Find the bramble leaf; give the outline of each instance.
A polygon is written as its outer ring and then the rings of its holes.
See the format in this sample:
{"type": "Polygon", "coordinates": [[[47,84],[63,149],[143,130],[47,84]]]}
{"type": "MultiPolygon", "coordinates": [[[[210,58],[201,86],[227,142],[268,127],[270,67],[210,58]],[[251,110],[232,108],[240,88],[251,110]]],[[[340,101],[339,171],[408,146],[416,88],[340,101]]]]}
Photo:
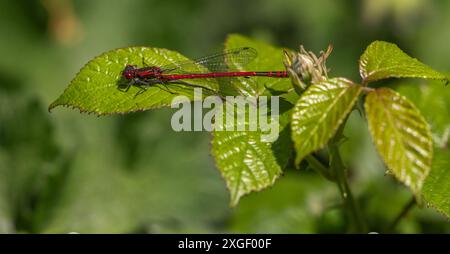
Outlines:
{"type": "Polygon", "coordinates": [[[404,52],[395,44],[382,41],[375,41],[369,45],[361,57],[359,62],[360,68],[360,74],[365,83],[388,78],[421,78],[443,80],[448,81],[448,77],[441,73],[434,70],[416,59],[411,57],[404,52]]]}
{"type": "MultiPolygon", "coordinates": [[[[135,65],[142,68],[144,65],[155,66],[161,66],[177,62],[185,61],[189,61],[187,58],[176,52],[165,49],[145,47],[130,47],[109,51],[95,58],[86,64],[75,77],[62,95],[49,106],[49,110],[60,105],[78,108],[82,112],[91,112],[99,115],[108,114],[126,113],[135,111],[139,111],[167,106],[170,106],[173,98],[178,95],[184,95],[193,100],[193,87],[177,84],[160,85],[148,87],[142,94],[137,95],[140,89],[133,86],[126,92],[120,91],[117,87],[126,85],[128,81],[122,77],[122,72],[126,65],[135,65]]],[[[195,81],[197,85],[205,87],[213,90],[217,90],[218,86],[217,82],[212,79],[200,79],[195,81]]],[[[198,66],[199,70],[207,70],[203,66],[198,66]]]]}
{"type": "Polygon", "coordinates": [[[426,180],[424,185],[423,190],[424,199],[433,207],[444,214],[448,217],[450,217],[450,152],[447,150],[436,150],[435,156],[430,173],[426,180]]]}
{"type": "Polygon", "coordinates": [[[449,87],[444,86],[440,83],[436,81],[427,81],[422,85],[418,85],[407,82],[396,85],[396,91],[408,98],[414,103],[421,112],[427,112],[424,116],[426,120],[429,124],[431,129],[435,146],[442,146],[448,143],[448,139],[450,132],[450,91],[449,87]]]}
{"type": "Polygon", "coordinates": [[[412,100],[422,112],[428,113],[424,116],[430,126],[433,137],[434,145],[434,155],[430,173],[426,179],[422,190],[423,196],[428,205],[434,208],[450,218],[450,153],[448,149],[450,129],[450,120],[448,116],[450,115],[450,89],[437,82],[426,82],[426,85],[420,86],[404,83],[397,87],[397,91],[412,100]]]}
{"type": "Polygon", "coordinates": [[[407,185],[418,198],[420,194],[424,182],[430,171],[433,151],[431,132],[427,123],[416,107],[407,99],[396,92],[388,88],[380,88],[369,93],[366,98],[365,107],[369,128],[372,138],[379,153],[389,169],[399,181],[407,185]]]}
{"type": "Polygon", "coordinates": [[[335,78],[311,85],[302,95],[293,109],[291,128],[292,126],[292,139],[294,140],[296,152],[296,164],[299,164],[304,157],[310,153],[321,148],[331,139],[354,105],[361,91],[361,86],[343,78],[335,78]]]}
{"type": "MultiPolygon", "coordinates": [[[[231,206],[236,205],[242,196],[255,191],[259,191],[272,185],[281,174],[290,154],[291,144],[288,124],[293,102],[299,97],[293,92],[281,96],[279,108],[279,138],[274,142],[266,142],[261,140],[264,133],[259,128],[255,131],[249,130],[249,124],[247,116],[245,123],[237,123],[245,125],[245,130],[214,131],[212,138],[212,152],[218,168],[225,180],[231,196],[231,206]]],[[[260,42],[254,41],[239,35],[230,35],[227,40],[226,47],[233,48],[249,46],[255,48],[258,52],[258,57],[247,66],[241,68],[241,70],[283,70],[282,55],[282,50],[260,42]]],[[[273,95],[278,91],[287,91],[291,87],[289,79],[276,79],[260,77],[254,79],[238,79],[234,84],[243,95],[254,96],[262,94],[273,95]],[[265,88],[272,88],[265,91],[265,88]]]]}
{"type": "MultiPolygon", "coordinates": [[[[212,139],[212,153],[216,161],[216,165],[226,182],[231,195],[231,206],[237,205],[240,197],[253,191],[259,191],[273,184],[280,175],[289,158],[291,146],[288,129],[289,131],[287,119],[290,113],[289,109],[279,117],[279,122],[275,122],[279,129],[267,130],[262,130],[259,125],[254,125],[257,129],[251,129],[252,122],[249,119],[250,111],[238,106],[231,101],[226,101],[223,107],[228,110],[222,115],[216,115],[215,120],[215,128],[212,139]],[[267,140],[267,134],[272,131],[279,131],[277,140],[267,140]],[[229,119],[233,119],[236,124],[229,122],[229,119]],[[227,108],[235,108],[234,113],[227,108]],[[245,116],[245,119],[238,116],[245,116]],[[243,126],[242,130],[237,129],[243,126]],[[223,119],[220,124],[219,119],[223,119]]],[[[257,108],[249,104],[248,106],[253,108],[256,112],[257,108]]]]}
{"type": "Polygon", "coordinates": [[[217,166],[224,178],[226,182],[231,195],[231,205],[237,205],[240,197],[253,191],[259,191],[273,184],[280,175],[283,170],[278,163],[272,150],[272,144],[268,142],[261,142],[261,132],[241,131],[215,131],[212,140],[212,152],[215,158],[217,166]]]}

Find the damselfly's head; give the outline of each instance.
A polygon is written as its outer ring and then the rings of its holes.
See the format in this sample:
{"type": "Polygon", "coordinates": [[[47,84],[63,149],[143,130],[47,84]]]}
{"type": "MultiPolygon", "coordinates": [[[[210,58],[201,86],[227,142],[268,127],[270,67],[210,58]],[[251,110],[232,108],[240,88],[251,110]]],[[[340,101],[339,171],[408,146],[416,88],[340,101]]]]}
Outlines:
{"type": "Polygon", "coordinates": [[[137,67],[132,65],[127,65],[122,73],[123,77],[125,77],[127,79],[132,79],[136,77],[136,73],[137,67]]]}

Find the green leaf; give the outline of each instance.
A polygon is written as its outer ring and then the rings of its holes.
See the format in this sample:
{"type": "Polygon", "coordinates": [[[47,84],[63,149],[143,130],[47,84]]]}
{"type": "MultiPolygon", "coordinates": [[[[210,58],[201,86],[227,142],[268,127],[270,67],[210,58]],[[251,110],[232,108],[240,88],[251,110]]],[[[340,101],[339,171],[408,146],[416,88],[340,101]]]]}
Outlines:
{"type": "MultiPolygon", "coordinates": [[[[240,66],[234,65],[233,67],[241,71],[284,71],[285,69],[283,62],[283,52],[281,48],[274,47],[268,44],[250,39],[250,38],[235,34],[233,34],[228,36],[225,44],[227,49],[242,47],[251,47],[257,50],[258,54],[254,60],[245,66],[240,66]]],[[[242,95],[251,95],[255,96],[263,94],[267,88],[268,89],[286,92],[293,87],[289,78],[278,78],[256,77],[250,79],[243,77],[238,78],[239,82],[235,82],[234,85],[242,95]]]]}
{"type": "Polygon", "coordinates": [[[231,206],[237,205],[240,197],[253,191],[259,191],[273,184],[280,175],[282,170],[276,159],[272,149],[272,144],[268,142],[261,142],[261,132],[241,131],[215,131],[212,140],[212,153],[215,158],[217,166],[225,180],[228,188],[231,194],[231,206]]]}
{"type": "Polygon", "coordinates": [[[425,118],[430,125],[434,143],[434,157],[430,172],[425,181],[422,193],[428,205],[434,208],[448,217],[450,217],[450,153],[448,150],[450,127],[450,120],[448,116],[450,115],[450,89],[437,82],[426,82],[426,85],[419,86],[413,84],[405,83],[398,86],[397,91],[406,96],[413,101],[422,112],[427,112],[425,118]]]}
{"type": "Polygon", "coordinates": [[[435,146],[444,146],[448,143],[450,131],[450,91],[449,87],[442,85],[442,83],[435,81],[427,81],[424,85],[411,84],[410,82],[402,83],[396,87],[396,91],[408,98],[416,105],[421,112],[427,112],[424,116],[426,120],[429,124],[431,129],[435,146]]]}
{"type": "Polygon", "coordinates": [[[433,207],[444,214],[448,217],[450,217],[450,151],[446,150],[437,150],[433,162],[431,171],[424,184],[423,191],[424,199],[433,207]]]}
{"type": "MultiPolygon", "coordinates": [[[[275,180],[281,175],[283,169],[288,161],[292,145],[290,139],[288,121],[291,110],[287,110],[279,116],[278,126],[279,130],[278,139],[273,142],[265,141],[263,137],[267,135],[267,131],[262,131],[258,125],[258,130],[250,130],[249,115],[248,110],[244,111],[239,108],[235,108],[235,112],[233,117],[227,110],[225,119],[234,117],[237,126],[244,125],[244,131],[237,130],[235,126],[233,130],[226,130],[228,123],[224,120],[221,131],[218,127],[217,116],[216,117],[216,128],[213,133],[211,144],[212,144],[212,154],[215,159],[217,167],[225,180],[231,196],[230,205],[235,206],[243,195],[256,191],[262,190],[274,184],[275,180]],[[245,122],[237,121],[239,113],[245,115],[245,122]]],[[[292,107],[292,103],[287,105],[280,101],[280,108],[285,107],[292,107]]],[[[227,101],[223,108],[231,107],[231,102],[227,101]]]]}
{"type": "Polygon", "coordinates": [[[450,153],[447,149],[449,142],[450,120],[448,116],[450,115],[450,89],[436,82],[427,82],[426,85],[420,86],[406,83],[399,86],[397,91],[406,96],[414,102],[422,112],[427,112],[425,118],[430,125],[433,136],[434,144],[434,157],[430,172],[425,181],[422,193],[428,205],[434,208],[448,217],[450,217],[450,153]]]}
{"type": "Polygon", "coordinates": [[[420,78],[444,80],[448,81],[448,77],[443,74],[436,71],[414,58],[411,57],[404,52],[395,44],[382,41],[375,41],[369,45],[363,54],[360,59],[360,74],[363,79],[364,83],[370,82],[382,79],[391,78],[420,78]]]}
{"type": "Polygon", "coordinates": [[[361,91],[361,86],[343,78],[335,78],[311,85],[302,95],[295,106],[292,116],[292,139],[294,140],[296,152],[296,164],[299,164],[304,157],[310,153],[321,148],[331,139],[354,105],[361,91]]]}
{"type": "Polygon", "coordinates": [[[377,149],[387,166],[397,179],[410,188],[418,198],[424,182],[430,170],[433,152],[431,132],[427,123],[416,107],[407,99],[396,92],[388,88],[380,88],[369,93],[366,98],[365,104],[365,108],[371,135],[377,149]]]}
{"type": "MultiPolygon", "coordinates": [[[[193,96],[193,88],[179,84],[172,84],[165,86],[161,85],[149,87],[143,94],[136,95],[141,90],[133,85],[127,92],[120,91],[117,87],[126,85],[129,82],[122,77],[122,72],[126,65],[135,65],[142,68],[144,65],[153,66],[162,66],[176,62],[190,61],[187,58],[176,52],[165,49],[144,47],[131,47],[109,51],[93,59],[84,66],[72,81],[68,87],[60,97],[49,106],[49,111],[59,105],[76,107],[83,112],[91,112],[100,115],[107,114],[126,113],[135,111],[139,111],[166,106],[170,106],[173,98],[178,95],[185,95],[192,100],[193,96]]],[[[217,91],[218,85],[216,81],[212,79],[200,79],[195,81],[195,85],[205,87],[217,91]]],[[[195,70],[206,71],[205,67],[193,65],[191,68],[195,68],[195,70]]]]}
{"type": "MultiPolygon", "coordinates": [[[[261,141],[262,130],[248,131],[248,120],[244,123],[246,127],[245,131],[214,131],[212,138],[212,153],[216,161],[216,165],[224,178],[231,195],[231,205],[236,205],[241,197],[253,191],[259,191],[272,185],[280,175],[289,158],[291,147],[290,135],[288,126],[293,102],[299,97],[293,91],[280,96],[279,139],[272,143],[261,141]]],[[[227,41],[227,48],[233,48],[249,46],[258,50],[258,58],[241,70],[254,70],[258,71],[269,70],[283,70],[282,55],[282,50],[260,42],[254,41],[239,35],[230,35],[227,41]]],[[[286,91],[291,87],[289,79],[277,79],[260,77],[255,79],[241,79],[234,84],[243,95],[253,96],[262,94],[267,95],[274,93],[286,91]]]]}

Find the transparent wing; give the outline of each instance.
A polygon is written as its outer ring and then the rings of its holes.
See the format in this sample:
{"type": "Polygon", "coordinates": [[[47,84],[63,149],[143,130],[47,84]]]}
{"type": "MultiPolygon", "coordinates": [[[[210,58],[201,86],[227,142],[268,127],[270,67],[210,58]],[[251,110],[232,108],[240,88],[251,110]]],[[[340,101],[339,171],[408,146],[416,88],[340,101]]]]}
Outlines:
{"type": "Polygon", "coordinates": [[[237,71],[240,67],[244,66],[256,58],[257,54],[256,50],[250,47],[243,47],[241,48],[231,49],[223,52],[199,58],[194,60],[190,60],[182,62],[166,65],[161,67],[163,73],[169,73],[173,74],[178,73],[200,73],[205,72],[204,68],[206,67],[210,72],[216,72],[237,71]]]}

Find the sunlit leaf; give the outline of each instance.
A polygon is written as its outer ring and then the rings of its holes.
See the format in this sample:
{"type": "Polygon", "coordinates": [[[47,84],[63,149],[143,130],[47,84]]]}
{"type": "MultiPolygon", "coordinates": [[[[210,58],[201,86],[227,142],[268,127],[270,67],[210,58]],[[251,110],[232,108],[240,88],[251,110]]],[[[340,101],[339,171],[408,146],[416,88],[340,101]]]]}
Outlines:
{"type": "MultiPolygon", "coordinates": [[[[216,117],[216,130],[214,130],[211,143],[212,145],[212,154],[215,159],[217,167],[225,180],[230,193],[232,206],[236,205],[242,196],[255,191],[259,191],[274,184],[275,180],[281,175],[282,169],[286,166],[290,153],[292,147],[287,119],[289,119],[290,109],[280,115],[278,124],[278,130],[262,131],[258,125],[257,130],[252,130],[250,126],[248,110],[236,107],[234,115],[229,111],[225,112],[226,116],[223,122],[221,131],[218,127],[218,117],[216,117]],[[267,134],[272,131],[279,131],[276,141],[267,140],[267,134]],[[236,126],[230,124],[225,120],[234,116],[236,126]],[[245,115],[245,119],[239,118],[239,114],[245,115]],[[236,129],[243,125],[243,130],[236,129]],[[227,130],[227,127],[231,127],[235,129],[227,130]]],[[[231,104],[231,102],[227,102],[224,108],[231,104]]]]}
{"type": "Polygon", "coordinates": [[[450,127],[450,96],[450,89],[442,84],[435,84],[435,82],[426,82],[426,84],[420,85],[404,83],[396,89],[415,103],[422,112],[427,112],[425,118],[430,125],[433,136],[435,151],[431,170],[425,181],[422,193],[428,205],[434,208],[450,218],[450,154],[447,149],[449,141],[450,127]]]}
{"type": "Polygon", "coordinates": [[[423,117],[413,104],[404,97],[392,90],[387,88],[382,88],[372,91],[367,95],[365,103],[365,108],[371,135],[377,149],[387,166],[397,179],[410,188],[414,194],[419,195],[424,182],[430,170],[433,152],[432,139],[429,127],[423,117]]]}
{"type": "Polygon", "coordinates": [[[295,106],[292,118],[292,137],[294,141],[297,155],[296,158],[296,164],[300,163],[303,158],[310,153],[323,147],[334,134],[340,125],[353,107],[361,90],[361,86],[353,83],[347,79],[341,78],[336,78],[311,85],[302,95],[295,106]]]}
{"type": "Polygon", "coordinates": [[[236,205],[242,196],[253,191],[259,191],[267,187],[272,185],[282,172],[282,167],[278,164],[272,149],[272,144],[268,142],[261,142],[261,132],[256,132],[244,131],[240,132],[236,131],[215,131],[212,141],[212,152],[215,158],[217,167],[221,172],[226,182],[231,195],[231,205],[236,205]]]}
{"type": "MultiPolygon", "coordinates": [[[[288,126],[293,102],[298,98],[293,92],[279,97],[279,134],[278,139],[274,142],[265,142],[261,140],[264,133],[260,130],[254,131],[250,131],[248,127],[248,121],[243,123],[247,128],[243,131],[232,130],[228,131],[214,131],[212,139],[212,153],[216,161],[216,165],[226,181],[231,197],[231,204],[235,205],[239,202],[240,197],[253,191],[258,191],[271,186],[280,175],[289,158],[291,146],[289,127],[288,126]]],[[[282,55],[282,49],[276,49],[269,45],[251,40],[245,37],[237,35],[230,35],[226,43],[227,48],[235,48],[249,46],[258,50],[258,58],[247,66],[240,68],[243,70],[283,70],[282,55]]],[[[245,78],[233,81],[243,95],[253,96],[263,94],[271,95],[277,91],[285,91],[290,85],[289,79],[277,79],[260,77],[255,79],[247,79],[245,78]]]]}
{"type": "Polygon", "coordinates": [[[424,116],[430,126],[433,136],[433,140],[436,146],[442,146],[448,143],[450,136],[450,88],[437,81],[427,81],[426,83],[420,84],[403,83],[396,87],[397,91],[412,101],[418,107],[421,112],[427,112],[424,116]]]}
{"type": "Polygon", "coordinates": [[[416,59],[411,57],[404,52],[395,44],[382,41],[375,41],[369,45],[361,57],[360,62],[360,74],[364,81],[365,82],[370,82],[382,79],[391,78],[420,78],[444,80],[449,80],[445,75],[434,70],[416,59]]]}
{"type": "MultiPolygon", "coordinates": [[[[193,87],[178,84],[156,85],[147,88],[145,92],[137,95],[140,89],[134,86],[124,93],[117,88],[125,86],[129,82],[121,76],[126,65],[134,65],[140,67],[147,66],[162,66],[173,63],[189,61],[187,58],[176,52],[165,49],[144,47],[131,47],[109,51],[95,58],[86,64],[75,77],[61,96],[49,106],[50,110],[59,105],[75,107],[79,109],[83,112],[92,112],[100,115],[105,114],[127,113],[166,106],[170,106],[173,98],[178,95],[185,95],[192,99],[193,97],[193,87]]],[[[215,90],[219,89],[216,81],[211,79],[198,79],[194,81],[196,85],[215,90]]],[[[206,67],[198,66],[198,70],[202,71],[206,71],[206,67]]]]}
{"type": "Polygon", "coordinates": [[[443,213],[448,217],[450,217],[450,151],[446,150],[436,150],[431,170],[425,182],[423,189],[423,194],[425,199],[429,204],[431,206],[443,213]]]}

